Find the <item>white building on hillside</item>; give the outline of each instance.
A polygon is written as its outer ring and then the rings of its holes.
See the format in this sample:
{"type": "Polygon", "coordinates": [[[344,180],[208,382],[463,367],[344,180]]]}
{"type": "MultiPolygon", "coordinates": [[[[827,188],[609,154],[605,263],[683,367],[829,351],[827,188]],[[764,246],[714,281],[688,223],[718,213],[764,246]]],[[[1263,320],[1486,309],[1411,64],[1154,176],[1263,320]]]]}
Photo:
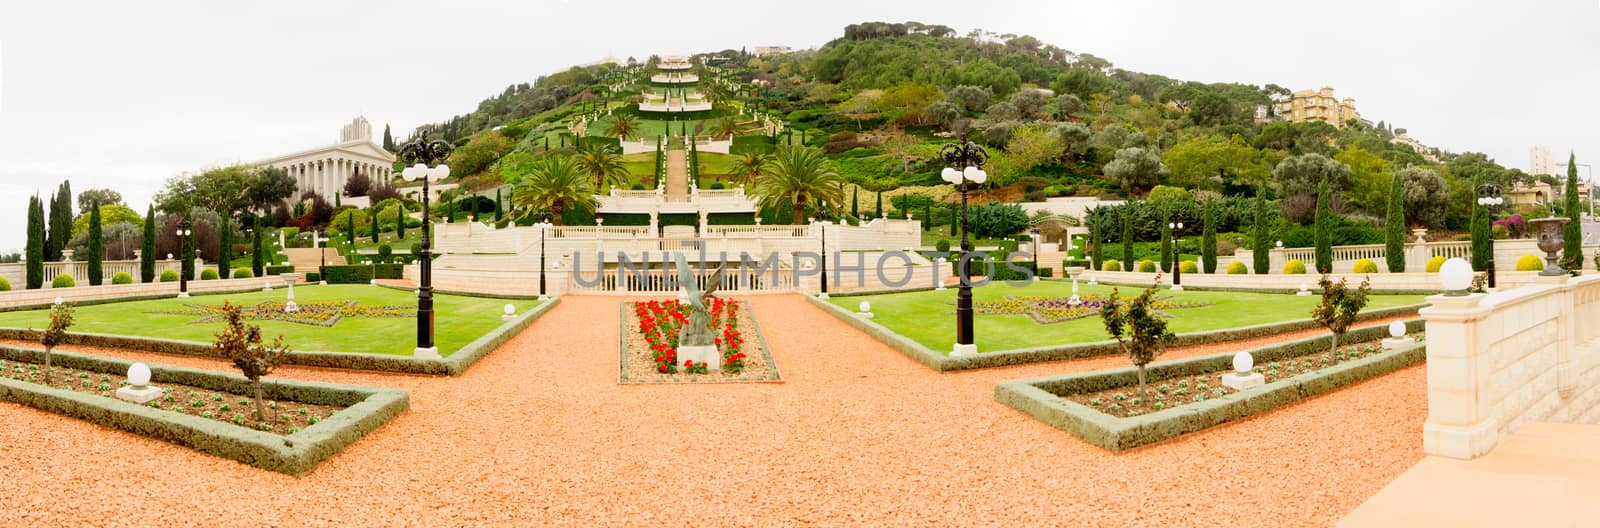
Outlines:
{"type": "Polygon", "coordinates": [[[1552,175],[1556,173],[1555,165],[1548,146],[1544,145],[1536,145],[1530,148],[1530,167],[1528,173],[1532,175],[1552,175]]]}
{"type": "Polygon", "coordinates": [[[295,180],[298,188],[295,198],[306,192],[315,192],[331,202],[335,202],[334,196],[342,191],[349,178],[356,173],[366,174],[374,181],[388,181],[392,176],[392,167],[397,157],[372,141],[370,123],[363,117],[357,117],[341,129],[339,143],[275,157],[257,162],[257,164],[286,169],[295,180]]]}

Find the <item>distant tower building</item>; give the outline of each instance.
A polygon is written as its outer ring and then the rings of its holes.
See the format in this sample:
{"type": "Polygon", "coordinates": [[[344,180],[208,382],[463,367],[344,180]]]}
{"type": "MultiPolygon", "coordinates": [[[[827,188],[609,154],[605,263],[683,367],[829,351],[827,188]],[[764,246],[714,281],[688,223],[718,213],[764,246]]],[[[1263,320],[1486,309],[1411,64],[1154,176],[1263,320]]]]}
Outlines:
{"type": "Polygon", "coordinates": [[[369,140],[371,137],[371,128],[370,123],[363,117],[359,116],[350,123],[341,127],[340,138],[340,143],[362,140],[369,140]]]}
{"type": "Polygon", "coordinates": [[[1291,97],[1276,101],[1274,110],[1281,119],[1292,122],[1322,121],[1330,124],[1337,128],[1344,128],[1350,120],[1362,120],[1355,107],[1353,98],[1338,99],[1333,94],[1333,87],[1323,87],[1316,91],[1302,90],[1294,92],[1291,97]]]}
{"type": "Polygon", "coordinates": [[[1548,146],[1544,145],[1536,145],[1530,148],[1530,168],[1529,173],[1532,175],[1551,175],[1555,174],[1555,165],[1552,159],[1548,146]]]}

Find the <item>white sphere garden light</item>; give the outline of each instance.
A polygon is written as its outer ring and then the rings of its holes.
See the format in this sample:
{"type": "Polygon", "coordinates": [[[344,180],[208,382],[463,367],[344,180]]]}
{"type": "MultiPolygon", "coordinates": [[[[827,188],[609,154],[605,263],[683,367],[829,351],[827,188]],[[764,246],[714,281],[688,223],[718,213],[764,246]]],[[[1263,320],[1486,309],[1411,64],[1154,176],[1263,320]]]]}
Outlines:
{"type": "Polygon", "coordinates": [[[1389,332],[1392,338],[1398,338],[1403,337],[1406,333],[1406,327],[1404,323],[1400,321],[1394,321],[1389,326],[1389,332]]]}
{"type": "Polygon", "coordinates": [[[1236,373],[1243,375],[1248,374],[1253,367],[1253,357],[1248,351],[1242,351],[1235,354],[1232,360],[1233,367],[1236,373]]]}
{"type": "Polygon", "coordinates": [[[136,388],[143,388],[149,384],[151,376],[151,372],[148,366],[143,363],[134,363],[129,367],[126,378],[129,384],[136,388]]]}
{"type": "Polygon", "coordinates": [[[1440,279],[1446,296],[1466,296],[1473,280],[1473,271],[1471,265],[1464,259],[1458,257],[1447,260],[1439,269],[1440,279]]]}

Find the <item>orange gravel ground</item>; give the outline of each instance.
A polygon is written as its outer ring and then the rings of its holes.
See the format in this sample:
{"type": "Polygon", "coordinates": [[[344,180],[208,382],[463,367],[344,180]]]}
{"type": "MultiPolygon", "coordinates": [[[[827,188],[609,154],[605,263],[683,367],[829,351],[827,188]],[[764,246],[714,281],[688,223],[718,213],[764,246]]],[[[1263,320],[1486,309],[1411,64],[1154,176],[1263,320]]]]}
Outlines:
{"type": "MultiPolygon", "coordinates": [[[[1127,360],[1112,357],[945,374],[935,373],[790,295],[750,297],[786,382],[779,385],[617,385],[617,297],[572,297],[457,379],[286,367],[279,377],[402,388],[411,391],[411,409],[299,479],[14,404],[0,403],[0,525],[9,526],[791,526],[958,525],[1029,526],[1318,526],[1331,524],[1421,458],[1419,429],[1426,416],[1424,367],[1412,367],[1273,412],[1114,455],[994,402],[992,388],[1000,380],[1123,366],[1127,360]]],[[[92,352],[165,364],[232,370],[223,361],[111,350],[92,352]]],[[[1218,351],[1215,346],[1172,350],[1162,360],[1218,351]]]]}

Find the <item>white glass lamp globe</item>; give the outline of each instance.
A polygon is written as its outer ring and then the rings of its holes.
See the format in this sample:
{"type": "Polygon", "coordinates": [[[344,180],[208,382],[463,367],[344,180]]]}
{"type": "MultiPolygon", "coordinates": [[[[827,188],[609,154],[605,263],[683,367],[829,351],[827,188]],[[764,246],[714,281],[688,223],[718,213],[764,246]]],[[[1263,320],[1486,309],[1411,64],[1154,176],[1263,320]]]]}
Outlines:
{"type": "Polygon", "coordinates": [[[1394,321],[1389,326],[1389,332],[1392,338],[1398,338],[1403,337],[1406,333],[1406,327],[1404,323],[1399,321],[1394,321]]]}
{"type": "Polygon", "coordinates": [[[1235,354],[1232,361],[1233,367],[1236,373],[1243,375],[1249,373],[1253,367],[1253,356],[1248,352],[1241,351],[1235,354]]]}
{"type": "Polygon", "coordinates": [[[430,171],[429,175],[432,181],[439,181],[448,178],[450,174],[450,169],[447,165],[441,164],[430,171]]]}
{"type": "Polygon", "coordinates": [[[428,171],[427,167],[421,163],[418,163],[405,168],[402,172],[402,177],[407,181],[415,181],[419,178],[423,177],[428,171]]]}
{"type": "Polygon", "coordinates": [[[952,184],[956,184],[960,183],[961,173],[955,169],[950,167],[946,167],[941,172],[941,177],[943,180],[952,184]]]}
{"type": "Polygon", "coordinates": [[[53,304],[58,305],[62,304],[64,301],[63,297],[58,296],[53,299],[53,304]]]}
{"type": "Polygon", "coordinates": [[[1277,240],[1279,241],[1276,241],[1276,247],[1281,248],[1283,247],[1283,243],[1281,240],[1277,240]]]}
{"type": "Polygon", "coordinates": [[[148,366],[143,363],[133,363],[129,368],[127,375],[127,380],[129,384],[135,387],[145,387],[150,383],[151,372],[148,366]]]}
{"type": "Polygon", "coordinates": [[[871,304],[867,301],[861,301],[859,305],[859,312],[866,313],[870,312],[871,304]]]}
{"type": "Polygon", "coordinates": [[[506,303],[503,308],[505,315],[515,315],[515,308],[514,304],[506,303]]]}
{"type": "Polygon", "coordinates": [[[963,170],[963,176],[967,180],[980,185],[986,181],[987,173],[978,167],[970,166],[963,170]]]}
{"type": "Polygon", "coordinates": [[[1471,265],[1464,259],[1458,257],[1447,260],[1440,268],[1439,272],[1442,285],[1447,294],[1454,295],[1466,295],[1466,290],[1470,287],[1473,277],[1473,271],[1471,265]]]}

